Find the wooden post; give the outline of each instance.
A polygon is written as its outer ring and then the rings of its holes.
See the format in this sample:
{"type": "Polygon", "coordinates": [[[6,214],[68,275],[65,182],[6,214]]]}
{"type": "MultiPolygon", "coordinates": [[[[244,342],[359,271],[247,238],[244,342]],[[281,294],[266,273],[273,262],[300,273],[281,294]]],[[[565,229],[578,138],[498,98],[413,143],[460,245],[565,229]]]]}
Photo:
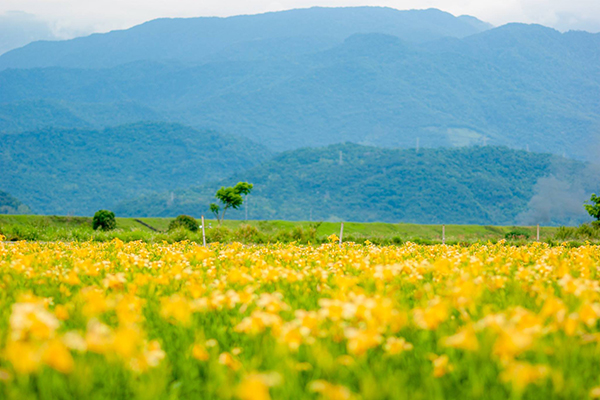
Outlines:
{"type": "Polygon", "coordinates": [[[343,232],[344,224],[342,221],[341,225],[339,241],[339,245],[341,249],[342,246],[342,244],[343,232]]]}
{"type": "Polygon", "coordinates": [[[206,246],[205,229],[205,222],[203,214],[201,218],[202,224],[202,232],[203,242],[203,246],[206,246]]]}
{"type": "Polygon", "coordinates": [[[442,243],[445,244],[445,225],[442,225],[442,243]]]}
{"type": "Polygon", "coordinates": [[[540,226],[538,223],[537,228],[537,232],[536,239],[539,243],[540,239],[540,226]]]}

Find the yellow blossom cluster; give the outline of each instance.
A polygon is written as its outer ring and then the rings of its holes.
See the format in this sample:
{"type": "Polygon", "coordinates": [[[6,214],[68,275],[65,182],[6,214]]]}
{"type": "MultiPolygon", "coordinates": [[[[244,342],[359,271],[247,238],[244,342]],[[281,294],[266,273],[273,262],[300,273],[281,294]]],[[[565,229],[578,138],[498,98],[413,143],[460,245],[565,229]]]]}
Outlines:
{"type": "Polygon", "coordinates": [[[600,248],[596,246],[551,246],[539,243],[518,247],[503,243],[460,246],[406,244],[386,247],[347,243],[341,246],[333,241],[319,246],[280,245],[246,246],[240,244],[201,246],[193,243],[159,244],[114,241],[106,243],[0,243],[0,398],[30,397],[42,390],[61,398],[85,398],[102,391],[108,397],[134,398],[151,392],[155,398],[323,399],[432,398],[468,398],[524,396],[575,398],[600,396],[600,352],[600,248]]]}

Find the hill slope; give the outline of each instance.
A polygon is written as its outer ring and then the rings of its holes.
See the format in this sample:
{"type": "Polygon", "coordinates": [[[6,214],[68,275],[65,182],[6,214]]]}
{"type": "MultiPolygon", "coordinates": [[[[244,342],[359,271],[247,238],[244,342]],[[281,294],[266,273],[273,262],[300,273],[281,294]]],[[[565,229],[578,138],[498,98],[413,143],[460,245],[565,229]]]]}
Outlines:
{"type": "Polygon", "coordinates": [[[161,123],[140,123],[99,130],[82,130],[50,129],[22,134],[0,135],[0,171],[0,186],[26,201],[36,212],[48,214],[66,214],[88,215],[101,208],[110,208],[117,202],[123,199],[157,191],[171,190],[200,184],[253,166],[271,156],[270,152],[263,147],[244,139],[226,136],[210,131],[200,131],[180,125],[161,123]]]}
{"type": "Polygon", "coordinates": [[[33,99],[0,104],[0,132],[7,133],[27,132],[51,127],[74,128],[100,128],[144,121],[168,121],[169,119],[155,111],[138,103],[127,101],[122,101],[103,103],[70,102],[58,100],[44,99],[38,100],[33,99]]]}
{"type": "MultiPolygon", "coordinates": [[[[596,175],[587,176],[587,165],[547,154],[538,154],[498,147],[480,147],[453,149],[435,149],[407,150],[385,149],[349,144],[344,144],[315,149],[302,149],[281,154],[270,161],[218,183],[172,194],[151,195],[120,204],[115,210],[122,216],[174,216],[181,213],[209,215],[208,206],[217,187],[243,181],[253,182],[255,189],[249,200],[248,218],[256,219],[375,221],[392,222],[480,224],[549,223],[573,223],[586,217],[581,205],[588,194],[586,190],[597,184],[596,175]],[[562,192],[553,192],[548,201],[554,203],[555,208],[548,210],[550,215],[540,215],[529,209],[530,201],[534,196],[543,197],[539,183],[550,176],[562,184],[569,182],[562,192]],[[577,197],[578,209],[564,210],[559,195],[577,197]],[[533,216],[538,221],[524,220],[533,216]]],[[[231,212],[230,218],[244,219],[246,210],[231,212]]]]}
{"type": "MultiPolygon", "coordinates": [[[[512,24],[461,39],[445,39],[420,45],[406,43],[393,36],[378,34],[353,35],[337,47],[311,54],[249,61],[212,62],[197,67],[176,63],[143,61],[101,70],[53,68],[25,70],[21,69],[0,71],[0,109],[10,109],[0,120],[0,131],[8,132],[31,123],[31,102],[41,100],[79,107],[73,115],[92,127],[99,122],[107,125],[140,119],[145,115],[167,116],[171,121],[233,133],[264,144],[275,150],[325,145],[347,141],[369,145],[412,148],[419,137],[421,146],[436,147],[486,143],[553,153],[586,160],[598,160],[600,153],[600,34],[562,33],[541,26],[512,24]],[[130,114],[112,117],[110,112],[98,116],[98,109],[118,109],[120,104],[132,104],[130,114]]],[[[59,118],[52,110],[35,121],[39,126],[54,125],[59,118]]]]}
{"type": "Polygon", "coordinates": [[[17,199],[6,192],[0,190],[0,214],[30,214],[31,212],[28,206],[27,206],[17,199]]]}
{"type": "Polygon", "coordinates": [[[339,43],[352,34],[377,32],[394,35],[409,41],[422,42],[448,36],[463,37],[489,29],[489,25],[474,18],[458,17],[435,9],[406,11],[380,7],[316,8],[222,18],[161,19],[151,21],[127,30],[117,31],[59,42],[36,42],[10,52],[0,57],[0,69],[44,67],[55,66],[93,68],[108,67],[143,60],[201,63],[217,59],[251,59],[288,54],[301,54],[327,48],[339,43]]]}

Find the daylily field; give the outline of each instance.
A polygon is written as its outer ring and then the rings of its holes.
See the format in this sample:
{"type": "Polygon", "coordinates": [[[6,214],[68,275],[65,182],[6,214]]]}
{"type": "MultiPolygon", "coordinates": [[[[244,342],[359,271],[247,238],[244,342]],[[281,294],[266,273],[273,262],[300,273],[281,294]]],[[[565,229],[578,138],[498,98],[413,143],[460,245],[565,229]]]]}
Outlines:
{"type": "Polygon", "coordinates": [[[519,247],[499,244],[460,246],[405,244],[401,246],[338,244],[333,236],[330,243],[317,246],[283,245],[248,246],[239,244],[200,246],[194,243],[150,244],[141,242],[71,243],[0,243],[0,399],[331,399],[501,399],[600,398],[600,246],[555,246],[539,243],[519,247]]]}

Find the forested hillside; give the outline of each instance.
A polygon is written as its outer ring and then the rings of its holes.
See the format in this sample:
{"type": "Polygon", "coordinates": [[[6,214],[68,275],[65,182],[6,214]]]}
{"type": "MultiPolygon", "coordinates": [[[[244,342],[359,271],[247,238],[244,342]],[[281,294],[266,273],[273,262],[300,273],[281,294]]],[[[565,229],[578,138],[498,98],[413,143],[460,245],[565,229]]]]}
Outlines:
{"type": "Polygon", "coordinates": [[[31,211],[28,206],[27,206],[17,199],[6,192],[0,190],[0,214],[27,214],[31,213],[31,211]]]}
{"type": "Polygon", "coordinates": [[[157,123],[140,123],[99,130],[69,129],[47,129],[28,133],[0,135],[0,186],[27,203],[37,213],[68,215],[89,215],[101,208],[109,208],[122,199],[152,192],[185,188],[226,177],[233,173],[256,165],[270,156],[270,152],[262,146],[241,138],[223,135],[212,131],[201,131],[175,124],[157,123]]]}
{"type": "MultiPolygon", "coordinates": [[[[597,171],[582,163],[546,154],[538,154],[498,147],[477,147],[454,149],[413,149],[405,150],[376,148],[346,143],[315,149],[303,149],[282,153],[272,160],[223,181],[189,190],[147,196],[120,204],[115,211],[122,216],[174,216],[178,214],[209,215],[208,204],[214,200],[213,195],[221,185],[232,185],[239,181],[253,182],[255,188],[248,203],[248,219],[377,221],[392,222],[497,224],[536,223],[571,223],[586,218],[582,205],[587,193],[584,188],[597,190],[597,171]],[[530,208],[541,204],[530,201],[534,195],[555,203],[555,208],[536,210],[530,208]],[[565,199],[557,196],[573,196],[579,207],[565,214],[563,203],[565,199]],[[562,191],[554,185],[549,187],[542,185],[547,179],[560,184],[568,182],[562,191]]],[[[246,209],[230,213],[230,218],[245,219],[246,209]]]]}
{"type": "MultiPolygon", "coordinates": [[[[275,46],[272,51],[282,54],[243,60],[213,61],[195,65],[178,60],[144,60],[102,69],[47,68],[39,69],[8,69],[0,73],[0,131],[11,132],[48,126],[101,127],[142,120],[166,120],[243,136],[276,150],[325,145],[347,141],[375,146],[414,147],[418,138],[421,146],[429,147],[495,144],[593,161],[600,157],[600,35],[581,32],[561,33],[543,26],[512,24],[463,38],[445,38],[425,43],[410,43],[395,36],[376,33],[352,35],[340,44],[324,50],[318,46],[309,46],[303,54],[285,54],[288,46],[275,46]]],[[[27,53],[32,57],[55,53],[50,44],[39,44],[40,51],[27,53]]],[[[153,22],[136,29],[141,38],[149,38],[153,22]]],[[[75,46],[76,59],[88,60],[75,46]]],[[[190,22],[174,20],[155,23],[184,24],[190,22]]],[[[124,31],[114,35],[125,38],[132,32],[124,31]]],[[[109,36],[99,35],[95,40],[108,40],[109,36]]],[[[103,59],[119,59],[111,54],[103,59]]]]}

